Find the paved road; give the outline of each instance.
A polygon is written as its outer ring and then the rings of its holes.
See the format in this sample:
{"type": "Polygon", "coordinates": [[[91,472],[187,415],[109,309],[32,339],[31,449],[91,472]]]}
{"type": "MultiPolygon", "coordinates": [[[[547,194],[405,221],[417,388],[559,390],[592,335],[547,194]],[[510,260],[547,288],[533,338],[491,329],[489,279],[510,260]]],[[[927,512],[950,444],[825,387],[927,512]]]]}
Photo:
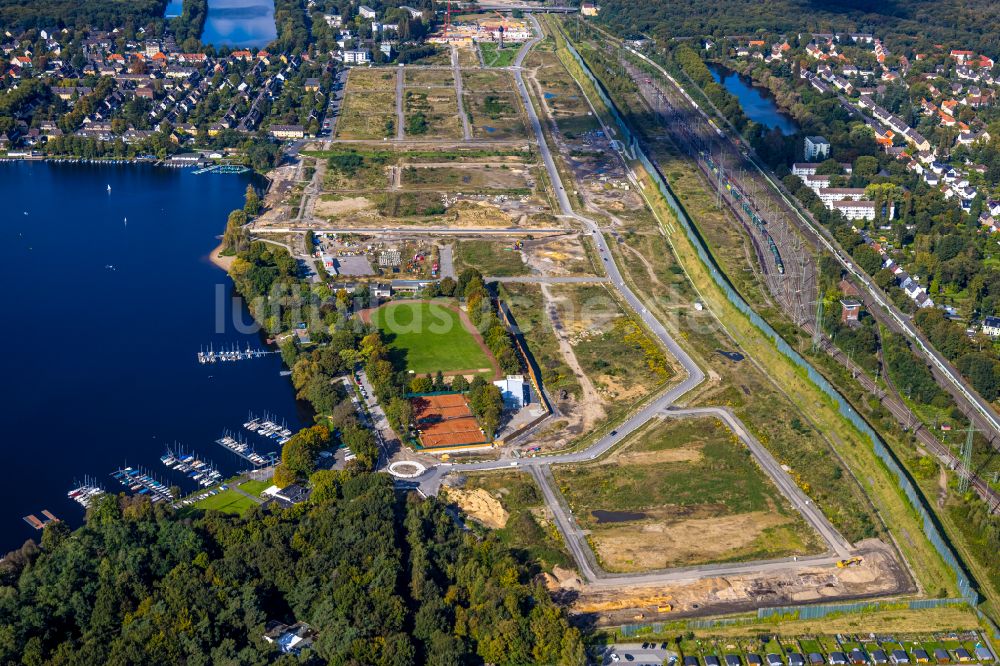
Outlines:
{"type": "Polygon", "coordinates": [[[541,276],[490,276],[483,278],[488,282],[513,283],[556,284],[582,284],[605,283],[610,281],[610,278],[603,276],[573,276],[569,277],[541,276]]]}
{"type": "MultiPolygon", "coordinates": [[[[1000,417],[984,399],[966,385],[964,380],[945,358],[927,342],[909,318],[893,305],[866,273],[857,268],[850,257],[846,255],[827,230],[813,223],[785,193],[766,168],[762,167],[751,150],[747,152],[750,161],[760,174],[767,179],[786,204],[796,215],[824,249],[835,256],[842,267],[862,285],[868,298],[875,302],[882,310],[924,354],[952,388],[960,394],[986,422],[993,431],[985,434],[991,439],[1000,433],[1000,417]]],[[[687,97],[683,87],[660,66],[642,54],[627,47],[628,51],[655,68],[687,97]]],[[[703,110],[699,109],[700,114],[707,116],[703,110]]]]}
{"type": "MultiPolygon", "coordinates": [[[[380,459],[376,466],[378,467],[389,463],[389,457],[390,453],[387,448],[389,443],[395,441],[396,437],[389,423],[382,407],[375,397],[374,391],[364,371],[359,369],[358,374],[360,386],[364,389],[365,395],[364,400],[370,419],[368,426],[373,429],[380,451],[380,459]]],[[[354,385],[349,385],[352,391],[354,385]]]]}
{"type": "Polygon", "coordinates": [[[346,228],[341,226],[316,223],[311,225],[274,227],[270,226],[255,228],[255,233],[301,233],[308,230],[319,231],[331,230],[346,233],[380,234],[397,233],[403,234],[458,235],[476,236],[487,234],[513,235],[532,234],[565,234],[572,230],[565,228],[525,228],[519,227],[497,228],[439,227],[408,226],[404,227],[368,227],[346,228]]]}
{"type": "Polygon", "coordinates": [[[451,60],[457,100],[457,108],[462,124],[464,141],[470,141],[472,137],[468,116],[464,109],[463,88],[462,74],[459,65],[457,48],[453,43],[451,46],[451,60]]]}

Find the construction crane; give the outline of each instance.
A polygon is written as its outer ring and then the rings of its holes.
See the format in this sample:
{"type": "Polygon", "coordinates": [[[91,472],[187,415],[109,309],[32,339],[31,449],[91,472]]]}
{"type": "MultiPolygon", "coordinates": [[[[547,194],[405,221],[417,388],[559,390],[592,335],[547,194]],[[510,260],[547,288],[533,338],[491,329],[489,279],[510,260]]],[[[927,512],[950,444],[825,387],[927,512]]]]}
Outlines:
{"type": "Polygon", "coordinates": [[[450,23],[451,13],[451,0],[447,1],[446,15],[446,19],[444,31],[444,38],[445,42],[448,42],[449,38],[450,23]]]}

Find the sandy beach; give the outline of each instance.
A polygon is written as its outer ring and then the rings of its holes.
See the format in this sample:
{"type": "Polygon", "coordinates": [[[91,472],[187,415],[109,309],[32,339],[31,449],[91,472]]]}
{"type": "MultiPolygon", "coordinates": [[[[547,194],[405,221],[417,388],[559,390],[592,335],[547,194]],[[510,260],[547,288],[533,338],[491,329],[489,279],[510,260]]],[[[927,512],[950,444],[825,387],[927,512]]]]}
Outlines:
{"type": "Polygon", "coordinates": [[[207,259],[214,265],[220,268],[228,273],[235,259],[235,255],[231,256],[221,256],[220,253],[224,250],[221,240],[218,245],[208,254],[207,259]]]}

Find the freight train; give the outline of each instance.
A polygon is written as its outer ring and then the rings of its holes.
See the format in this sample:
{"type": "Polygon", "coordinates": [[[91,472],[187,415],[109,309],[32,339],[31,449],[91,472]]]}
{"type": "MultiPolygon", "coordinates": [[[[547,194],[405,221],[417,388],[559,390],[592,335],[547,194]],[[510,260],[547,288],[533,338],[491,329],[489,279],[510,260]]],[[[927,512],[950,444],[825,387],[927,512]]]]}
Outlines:
{"type": "MultiPolygon", "coordinates": [[[[767,221],[759,216],[752,206],[749,198],[741,191],[739,187],[722,174],[720,184],[724,186],[736,203],[740,206],[751,222],[766,239],[778,274],[785,274],[785,268],[777,246],[767,229],[767,221]]],[[[715,174],[719,174],[719,169],[710,155],[703,151],[699,151],[700,156],[715,174]]]]}

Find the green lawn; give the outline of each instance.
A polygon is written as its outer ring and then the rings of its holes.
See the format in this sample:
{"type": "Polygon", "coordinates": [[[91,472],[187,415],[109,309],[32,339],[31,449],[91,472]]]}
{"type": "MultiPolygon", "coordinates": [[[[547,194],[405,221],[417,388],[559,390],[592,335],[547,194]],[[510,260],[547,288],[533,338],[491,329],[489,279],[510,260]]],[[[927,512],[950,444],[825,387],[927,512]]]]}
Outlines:
{"type": "Polygon", "coordinates": [[[490,359],[472,336],[463,326],[456,312],[438,303],[412,302],[400,302],[386,304],[373,313],[372,322],[389,338],[389,345],[409,371],[421,375],[429,373],[492,368],[490,359]]]}
{"type": "Polygon", "coordinates": [[[483,61],[486,67],[507,67],[513,64],[519,50],[519,46],[511,44],[505,44],[504,49],[500,50],[497,44],[490,42],[480,42],[479,46],[483,56],[483,61]]]}
{"type": "Polygon", "coordinates": [[[211,509],[234,514],[241,514],[255,505],[254,501],[232,489],[228,489],[217,494],[195,503],[193,507],[204,510],[209,510],[211,509]]]}
{"type": "Polygon", "coordinates": [[[588,512],[594,509],[636,511],[660,505],[709,506],[719,515],[776,510],[794,515],[777,490],[755,464],[748,450],[738,442],[725,424],[714,417],[699,419],[654,421],[631,438],[628,452],[643,454],[665,453],[662,461],[653,456],[633,462],[618,461],[587,465],[557,466],[553,470],[559,483],[569,487],[568,498],[571,504],[588,512]],[[679,449],[690,450],[692,461],[670,460],[668,452],[679,449]]]}
{"type": "Polygon", "coordinates": [[[248,480],[238,486],[239,488],[250,495],[259,496],[262,491],[274,484],[269,480],[262,481],[252,480],[248,480]]]}

